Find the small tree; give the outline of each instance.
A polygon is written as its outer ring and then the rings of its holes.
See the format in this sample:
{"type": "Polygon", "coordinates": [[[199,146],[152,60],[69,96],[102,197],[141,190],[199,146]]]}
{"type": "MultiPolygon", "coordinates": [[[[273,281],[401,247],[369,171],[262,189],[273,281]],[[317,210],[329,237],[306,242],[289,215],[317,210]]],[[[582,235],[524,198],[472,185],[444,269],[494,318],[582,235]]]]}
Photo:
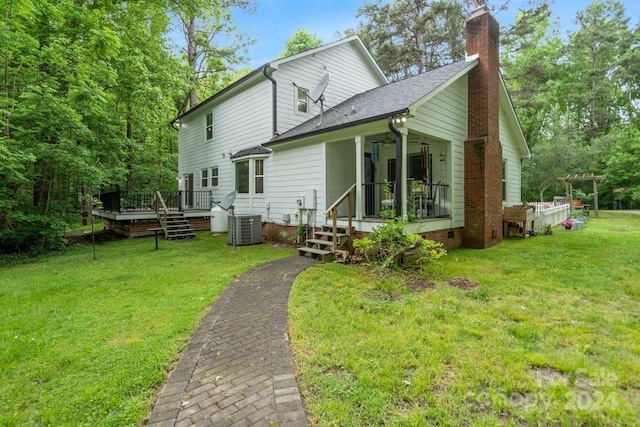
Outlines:
{"type": "Polygon", "coordinates": [[[321,46],[323,43],[321,39],[316,35],[304,29],[298,28],[290,38],[286,42],[284,51],[278,56],[281,58],[287,57],[321,46]]]}

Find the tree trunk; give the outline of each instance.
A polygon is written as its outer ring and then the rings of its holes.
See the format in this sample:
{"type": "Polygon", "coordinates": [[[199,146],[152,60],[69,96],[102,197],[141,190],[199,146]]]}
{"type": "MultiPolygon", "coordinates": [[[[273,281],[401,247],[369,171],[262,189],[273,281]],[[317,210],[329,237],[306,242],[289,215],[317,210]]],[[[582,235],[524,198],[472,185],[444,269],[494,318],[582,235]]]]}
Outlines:
{"type": "Polygon", "coordinates": [[[187,36],[188,62],[191,72],[191,87],[189,93],[189,108],[193,109],[197,104],[196,86],[197,80],[197,66],[196,62],[197,56],[197,52],[195,24],[195,17],[190,17],[187,28],[187,36]]]}
{"type": "Polygon", "coordinates": [[[597,105],[596,94],[596,88],[597,60],[597,56],[596,47],[593,45],[591,58],[592,64],[591,87],[591,95],[589,117],[590,127],[589,131],[590,135],[594,137],[597,135],[596,124],[596,109],[597,105]]]}
{"type": "Polygon", "coordinates": [[[132,157],[132,148],[131,150],[132,142],[132,131],[131,102],[132,101],[128,100],[125,102],[127,111],[126,114],[126,137],[128,142],[127,147],[127,162],[126,167],[127,171],[126,180],[126,187],[127,191],[133,190],[132,173],[133,166],[132,165],[133,160],[132,157]]]}
{"type": "MultiPolygon", "coordinates": [[[[8,74],[9,64],[8,47],[8,43],[5,43],[4,55],[3,84],[4,107],[3,108],[3,133],[5,137],[9,138],[10,134],[9,121],[9,87],[8,74]]],[[[11,6],[10,4],[6,11],[5,22],[5,30],[8,34],[9,21],[11,17],[11,6]]]]}

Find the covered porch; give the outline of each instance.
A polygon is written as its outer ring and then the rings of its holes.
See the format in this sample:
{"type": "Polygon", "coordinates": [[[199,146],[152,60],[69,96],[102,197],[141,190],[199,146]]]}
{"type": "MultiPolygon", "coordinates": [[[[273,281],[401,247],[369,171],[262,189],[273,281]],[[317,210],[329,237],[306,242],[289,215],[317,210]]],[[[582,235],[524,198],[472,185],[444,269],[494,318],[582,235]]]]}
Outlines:
{"type": "Polygon", "coordinates": [[[400,135],[384,130],[373,133],[326,142],[326,173],[327,205],[332,205],[353,183],[353,201],[350,212],[347,203],[341,204],[337,210],[338,219],[346,219],[350,213],[353,221],[379,223],[398,216],[407,222],[422,222],[451,218],[451,142],[443,139],[398,126],[400,135]]]}

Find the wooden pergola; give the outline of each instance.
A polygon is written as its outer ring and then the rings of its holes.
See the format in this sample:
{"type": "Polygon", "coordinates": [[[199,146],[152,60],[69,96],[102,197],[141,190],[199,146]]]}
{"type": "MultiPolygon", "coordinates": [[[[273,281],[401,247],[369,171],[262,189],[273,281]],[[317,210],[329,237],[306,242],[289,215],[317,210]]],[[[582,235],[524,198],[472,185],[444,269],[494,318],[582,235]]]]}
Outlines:
{"type": "Polygon", "coordinates": [[[557,179],[565,182],[566,193],[571,201],[573,198],[573,183],[577,181],[592,181],[593,185],[594,205],[595,217],[598,217],[598,187],[597,182],[606,179],[606,175],[596,175],[592,173],[590,174],[573,174],[562,177],[557,178],[557,179]]]}

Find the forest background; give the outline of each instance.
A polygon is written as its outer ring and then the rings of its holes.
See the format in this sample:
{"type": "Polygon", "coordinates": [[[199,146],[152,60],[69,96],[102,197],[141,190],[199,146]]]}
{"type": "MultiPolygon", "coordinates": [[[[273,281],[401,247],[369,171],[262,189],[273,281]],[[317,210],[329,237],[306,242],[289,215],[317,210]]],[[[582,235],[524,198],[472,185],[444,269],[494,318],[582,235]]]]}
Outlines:
{"type": "MultiPolygon", "coordinates": [[[[170,127],[171,120],[248,72],[246,51],[256,39],[234,24],[234,13],[254,13],[257,5],[250,0],[164,0],[116,1],[104,0],[8,0],[1,3],[2,90],[0,97],[3,130],[0,136],[0,254],[62,248],[67,224],[79,221],[81,212],[88,210],[93,195],[116,188],[141,190],[176,189],[177,157],[177,132],[170,127]]],[[[611,209],[640,208],[640,23],[633,27],[622,2],[596,0],[575,15],[575,28],[560,37],[558,20],[546,0],[529,0],[527,8],[519,11],[514,24],[501,29],[501,68],[533,157],[523,161],[523,201],[548,200],[565,192],[557,177],[575,173],[594,173],[608,176],[599,186],[599,206],[611,209]]],[[[462,0],[397,0],[362,4],[358,11],[359,26],[341,30],[341,37],[358,33],[390,80],[405,78],[464,58],[464,22],[476,3],[462,0]]],[[[286,56],[320,45],[323,40],[301,28],[290,37],[280,56],[286,56]]],[[[508,1],[488,4],[495,11],[511,7],[508,1]]],[[[581,189],[588,204],[590,183],[581,189]]]]}

